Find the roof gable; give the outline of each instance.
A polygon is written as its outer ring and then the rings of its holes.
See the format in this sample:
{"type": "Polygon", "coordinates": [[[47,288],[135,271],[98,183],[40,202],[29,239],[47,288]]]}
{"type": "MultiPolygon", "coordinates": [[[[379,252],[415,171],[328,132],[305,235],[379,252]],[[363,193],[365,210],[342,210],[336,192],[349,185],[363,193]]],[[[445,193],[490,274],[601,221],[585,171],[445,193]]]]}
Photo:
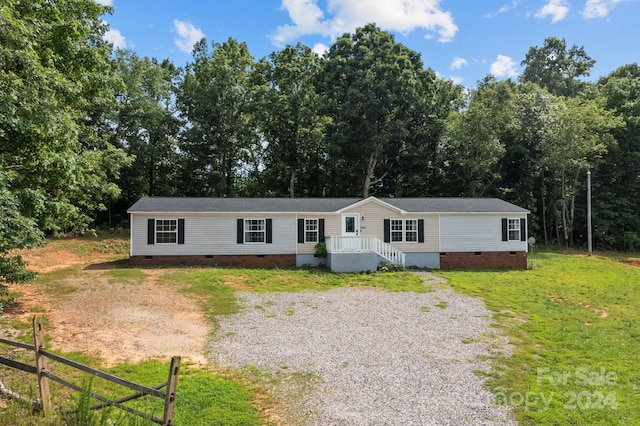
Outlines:
{"type": "Polygon", "coordinates": [[[338,211],[338,214],[348,209],[356,208],[367,204],[374,203],[386,208],[392,210],[396,211],[400,213],[404,213],[404,211],[400,208],[382,200],[372,196],[361,200],[353,204],[346,206],[338,211]]]}

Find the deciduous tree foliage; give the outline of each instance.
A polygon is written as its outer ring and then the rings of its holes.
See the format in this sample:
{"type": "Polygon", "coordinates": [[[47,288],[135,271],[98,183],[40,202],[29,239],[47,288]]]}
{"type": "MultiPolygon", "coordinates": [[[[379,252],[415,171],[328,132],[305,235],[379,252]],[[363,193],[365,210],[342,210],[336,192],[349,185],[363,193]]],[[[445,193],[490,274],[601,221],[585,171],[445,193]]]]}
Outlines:
{"type": "Polygon", "coordinates": [[[263,190],[264,194],[296,196],[322,196],[325,171],[325,144],[324,131],[329,119],[321,113],[321,99],[316,90],[316,82],[321,65],[321,59],[308,47],[299,43],[295,46],[287,46],[281,50],[273,53],[266,59],[259,62],[255,68],[256,79],[255,114],[265,147],[264,152],[264,182],[266,186],[263,190]]]}
{"type": "Polygon", "coordinates": [[[242,176],[242,166],[252,163],[258,140],[257,130],[252,119],[252,98],[254,90],[251,84],[250,74],[254,62],[246,44],[232,38],[221,44],[213,42],[211,52],[205,39],[196,44],[193,51],[194,61],[188,64],[177,89],[177,102],[182,117],[186,122],[179,140],[179,147],[182,154],[180,161],[180,183],[179,187],[184,195],[230,196],[234,194],[235,185],[242,176]]]}
{"type": "Polygon", "coordinates": [[[587,85],[578,78],[589,76],[590,70],[596,62],[587,55],[583,47],[573,46],[567,50],[566,40],[553,37],[548,37],[542,47],[531,47],[521,65],[525,67],[520,79],[524,82],[530,82],[535,83],[544,88],[554,95],[571,97],[576,96],[582,92],[587,85]]]}
{"type": "MultiPolygon", "coordinates": [[[[222,43],[196,43],[192,62],[180,71],[171,62],[139,57],[131,51],[114,52],[103,38],[106,28],[100,16],[111,11],[92,0],[4,0],[0,5],[0,281],[22,281],[31,276],[13,250],[37,245],[43,236],[73,230],[85,231],[105,205],[115,205],[124,218],[127,205],[142,195],[225,196],[498,196],[532,210],[530,232],[548,242],[555,240],[565,245],[584,241],[584,173],[594,170],[594,237],[601,248],[640,249],[640,177],[640,72],[637,64],[625,65],[595,84],[583,82],[594,63],[582,48],[552,37],[527,52],[520,81],[485,79],[467,90],[425,68],[419,54],[396,42],[393,36],[371,23],[339,38],[322,58],[302,44],[286,47],[256,62],[245,44],[232,39],[222,43]]],[[[0,287],[0,304],[7,298],[0,287]]]]}
{"type": "Polygon", "coordinates": [[[391,34],[381,30],[372,23],[356,30],[354,34],[345,34],[334,43],[326,54],[319,85],[325,100],[327,113],[332,119],[327,136],[331,161],[334,166],[335,177],[331,193],[335,195],[357,194],[365,197],[369,196],[371,189],[380,182],[392,167],[390,152],[400,152],[409,130],[407,124],[411,117],[412,103],[416,101],[420,84],[420,75],[424,72],[419,54],[396,42],[391,34]]]}
{"type": "Polygon", "coordinates": [[[106,28],[99,16],[109,10],[91,0],[5,0],[0,5],[0,166],[2,177],[2,215],[13,225],[0,227],[0,241],[3,266],[0,280],[18,280],[26,276],[17,257],[6,257],[9,250],[31,245],[41,234],[33,231],[32,227],[54,234],[72,230],[85,231],[97,211],[104,208],[106,202],[118,196],[119,190],[113,182],[120,168],[128,162],[126,155],[108,143],[109,119],[116,106],[115,91],[121,82],[114,74],[110,58],[111,46],[102,39],[106,28]]]}
{"type": "Polygon", "coordinates": [[[174,92],[178,71],[169,60],[165,60],[160,63],[155,59],[139,58],[134,52],[119,50],[115,57],[117,72],[125,83],[124,88],[117,96],[119,107],[115,120],[112,138],[113,144],[123,149],[136,160],[123,170],[121,178],[117,182],[123,192],[118,204],[123,211],[142,196],[178,195],[176,191],[177,136],[180,129],[180,121],[177,117],[174,92]]]}
{"type": "Polygon", "coordinates": [[[461,195],[474,197],[485,196],[493,188],[500,177],[500,167],[505,148],[506,139],[512,134],[515,123],[513,115],[514,109],[514,98],[513,85],[510,81],[499,83],[488,77],[477,90],[471,92],[465,108],[451,114],[449,118],[449,126],[443,140],[443,150],[447,163],[445,171],[448,177],[448,181],[456,187],[461,195]]]}
{"type": "Polygon", "coordinates": [[[599,247],[623,250],[640,250],[640,171],[640,68],[637,63],[622,66],[598,81],[599,93],[606,99],[605,107],[623,121],[626,126],[613,128],[611,133],[616,143],[609,148],[593,174],[594,241],[599,247]]]}

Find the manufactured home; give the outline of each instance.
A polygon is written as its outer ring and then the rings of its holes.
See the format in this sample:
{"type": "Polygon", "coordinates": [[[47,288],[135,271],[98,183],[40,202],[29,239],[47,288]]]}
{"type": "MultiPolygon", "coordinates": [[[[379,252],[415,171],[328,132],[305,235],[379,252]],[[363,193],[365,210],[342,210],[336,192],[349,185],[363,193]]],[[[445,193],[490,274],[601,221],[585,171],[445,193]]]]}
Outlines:
{"type": "Polygon", "coordinates": [[[293,267],[325,265],[335,272],[373,271],[383,264],[435,269],[467,268],[471,269],[504,268],[525,270],[527,263],[527,210],[497,198],[243,198],[173,198],[150,197],[141,199],[129,208],[131,233],[130,260],[135,265],[209,265],[263,267],[293,267]],[[316,245],[325,242],[327,256],[318,257],[316,245]]]}

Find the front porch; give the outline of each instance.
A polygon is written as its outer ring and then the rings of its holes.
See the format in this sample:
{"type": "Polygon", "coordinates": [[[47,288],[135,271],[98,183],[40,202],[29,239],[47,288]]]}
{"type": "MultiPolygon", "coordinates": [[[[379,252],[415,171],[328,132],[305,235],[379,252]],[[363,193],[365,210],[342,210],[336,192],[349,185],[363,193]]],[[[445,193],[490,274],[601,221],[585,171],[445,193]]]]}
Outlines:
{"type": "Polygon", "coordinates": [[[386,243],[374,236],[352,236],[334,237],[328,236],[325,240],[327,251],[327,265],[333,272],[355,272],[376,271],[382,261],[401,267],[405,267],[406,257],[405,253],[386,243]]]}

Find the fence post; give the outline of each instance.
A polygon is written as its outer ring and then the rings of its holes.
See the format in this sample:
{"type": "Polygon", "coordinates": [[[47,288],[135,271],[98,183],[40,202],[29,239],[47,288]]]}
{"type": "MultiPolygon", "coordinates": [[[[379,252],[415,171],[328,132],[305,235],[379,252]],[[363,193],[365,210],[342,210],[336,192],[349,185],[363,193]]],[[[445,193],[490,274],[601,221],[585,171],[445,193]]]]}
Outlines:
{"type": "Polygon", "coordinates": [[[38,315],[33,318],[34,345],[35,347],[36,373],[38,381],[42,410],[44,415],[46,416],[51,413],[51,398],[50,394],[49,381],[48,377],[43,374],[43,370],[45,370],[47,365],[46,357],[39,352],[44,348],[44,333],[42,317],[38,315]]]}
{"type": "Polygon", "coordinates": [[[181,362],[181,357],[175,355],[171,360],[170,368],[167,383],[165,397],[165,403],[163,421],[162,426],[173,426],[173,418],[175,402],[175,395],[179,370],[181,362]]]}

